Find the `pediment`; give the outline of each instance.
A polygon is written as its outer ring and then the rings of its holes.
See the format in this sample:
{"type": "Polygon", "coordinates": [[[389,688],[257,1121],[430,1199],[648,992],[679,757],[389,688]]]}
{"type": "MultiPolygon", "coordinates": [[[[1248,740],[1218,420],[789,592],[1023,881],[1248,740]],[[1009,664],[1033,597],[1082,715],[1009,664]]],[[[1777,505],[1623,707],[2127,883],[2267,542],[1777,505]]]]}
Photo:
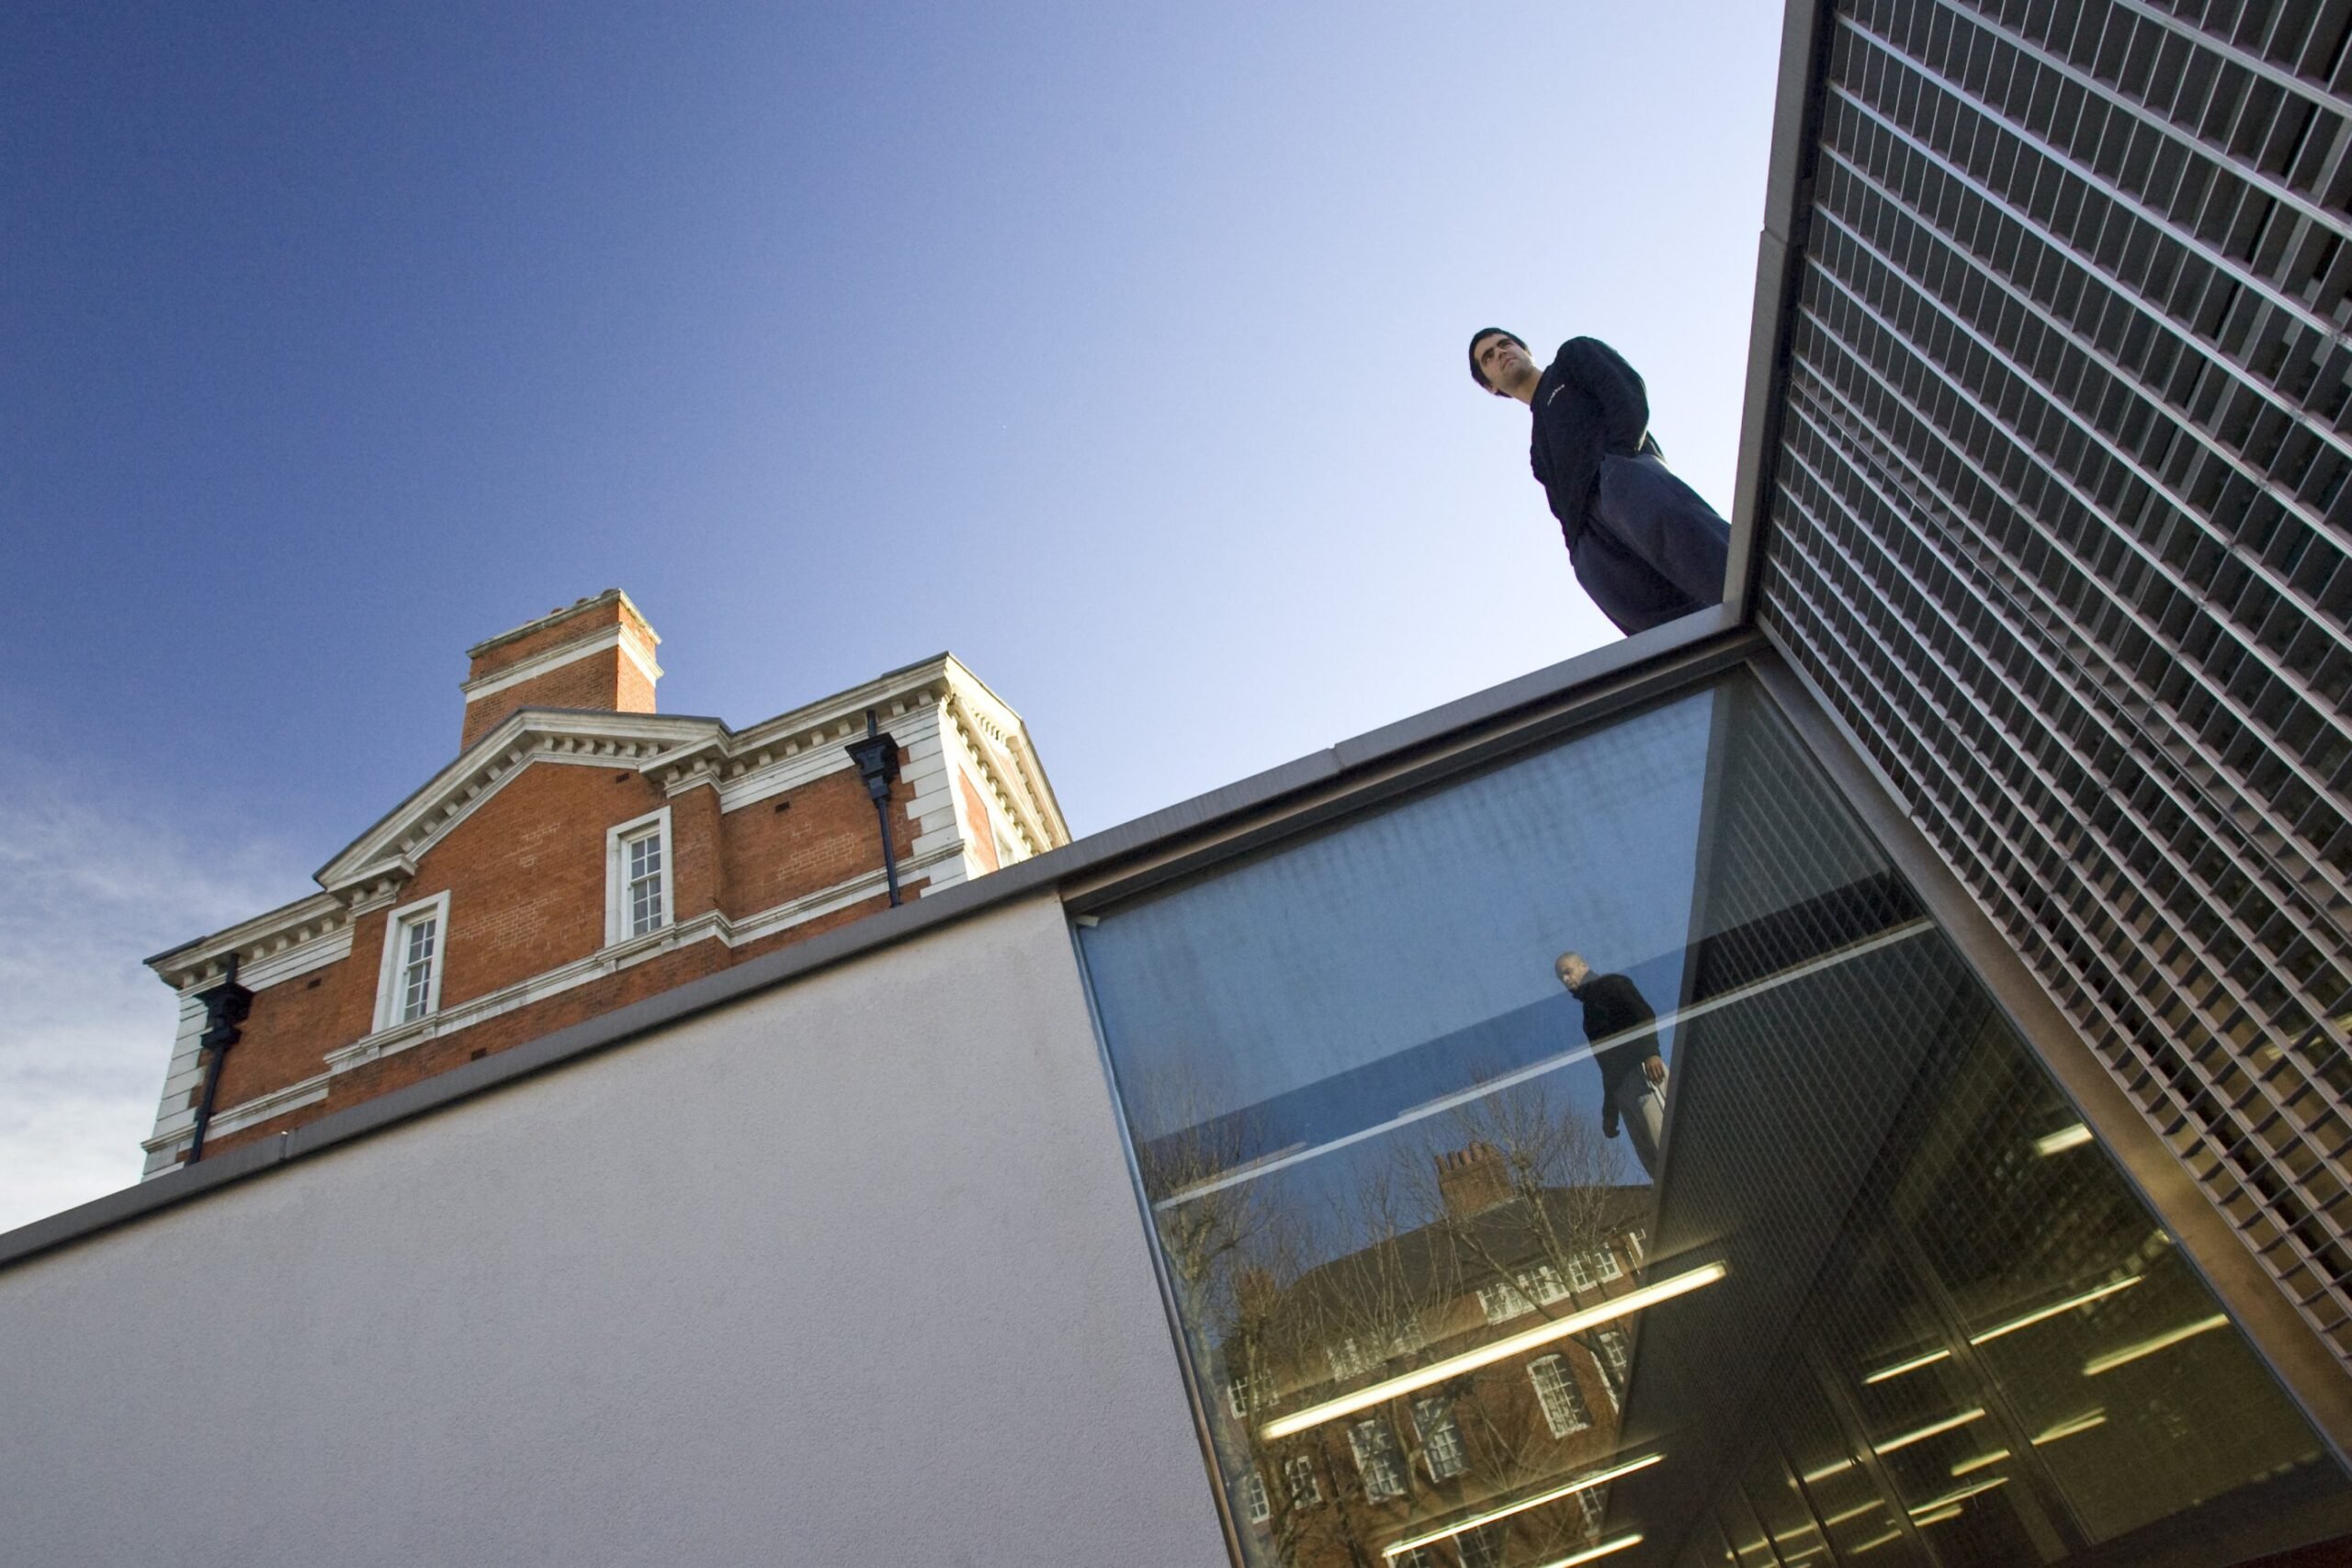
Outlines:
{"type": "Polygon", "coordinates": [[[321,868],[315,878],[329,892],[344,893],[388,877],[402,880],[414,873],[416,861],[481,804],[535,762],[615,764],[650,770],[668,755],[700,746],[729,733],[723,722],[709,717],[526,708],[508,716],[321,868]]]}

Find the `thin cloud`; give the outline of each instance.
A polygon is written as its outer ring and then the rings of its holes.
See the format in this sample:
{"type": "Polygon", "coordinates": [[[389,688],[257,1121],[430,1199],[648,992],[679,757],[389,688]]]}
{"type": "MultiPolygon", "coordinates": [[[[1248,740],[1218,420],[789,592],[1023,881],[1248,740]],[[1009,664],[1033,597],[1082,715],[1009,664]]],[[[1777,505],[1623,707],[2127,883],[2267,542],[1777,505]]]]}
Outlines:
{"type": "Polygon", "coordinates": [[[10,807],[0,840],[0,882],[11,894],[0,908],[0,1230],[9,1229],[136,1182],[144,1159],[139,1142],[150,1134],[176,1021],[174,996],[140,961],[163,947],[262,911],[304,891],[304,879],[287,848],[233,835],[209,840],[189,829],[184,807],[66,791],[52,781],[83,769],[0,779],[10,807]]]}

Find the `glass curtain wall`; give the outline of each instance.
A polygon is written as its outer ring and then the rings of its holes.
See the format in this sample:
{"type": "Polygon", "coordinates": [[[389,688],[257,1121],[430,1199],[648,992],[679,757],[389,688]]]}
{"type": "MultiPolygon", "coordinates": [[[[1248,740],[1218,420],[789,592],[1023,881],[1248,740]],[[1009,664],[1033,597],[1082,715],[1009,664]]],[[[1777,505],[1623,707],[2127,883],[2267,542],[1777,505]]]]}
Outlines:
{"type": "Polygon", "coordinates": [[[1744,674],[1087,918],[1078,937],[1230,1514],[1250,1565],[1551,1568],[1578,1563],[2011,1563],[2162,1556],[2215,1563],[2352,1529],[2344,1474],[1872,843],[1830,796],[1744,674]]]}

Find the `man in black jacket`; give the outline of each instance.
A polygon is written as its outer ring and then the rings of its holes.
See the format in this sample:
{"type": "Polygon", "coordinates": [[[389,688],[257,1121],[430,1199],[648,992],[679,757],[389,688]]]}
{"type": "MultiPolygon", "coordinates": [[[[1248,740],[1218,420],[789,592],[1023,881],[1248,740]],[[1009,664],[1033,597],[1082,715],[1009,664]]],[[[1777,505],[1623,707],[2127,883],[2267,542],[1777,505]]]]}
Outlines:
{"type": "Polygon", "coordinates": [[[1570,339],[1540,374],[1523,341],[1500,328],[1487,328],[1473,335],[1469,352],[1473,378],[1489,392],[1526,402],[1533,412],[1531,465],[1564,532],[1577,580],[1596,604],[1628,636],[1721,601],[1726,571],[1729,526],[1696,492],[1671,473],[1649,431],[1645,389],[1640,376],[1608,345],[1589,337],[1570,339]]]}
{"type": "Polygon", "coordinates": [[[1655,1180],[1658,1171],[1665,1133],[1664,1102],[1668,1071],[1659,1050],[1654,1012],[1630,978],[1621,974],[1594,975],[1582,954],[1568,951],[1555,962],[1555,976],[1582,1006],[1583,1025],[1588,1041],[1594,1044],[1603,1089],[1601,1120],[1604,1137],[1616,1138],[1622,1116],[1643,1169],[1655,1180]],[[1628,1036],[1611,1045],[1602,1043],[1619,1034],[1628,1036]]]}

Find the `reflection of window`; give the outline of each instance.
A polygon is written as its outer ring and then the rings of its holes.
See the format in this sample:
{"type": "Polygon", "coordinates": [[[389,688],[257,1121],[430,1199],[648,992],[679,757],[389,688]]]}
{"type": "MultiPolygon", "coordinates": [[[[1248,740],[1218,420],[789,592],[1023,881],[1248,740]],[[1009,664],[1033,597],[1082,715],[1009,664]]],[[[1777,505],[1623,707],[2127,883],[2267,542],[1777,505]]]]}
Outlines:
{"type": "Polygon", "coordinates": [[[1272,1511],[1269,1495],[1261,1474],[1252,1470],[1243,1477],[1242,1493],[1245,1514],[1251,1523],[1263,1523],[1271,1517],[1272,1511]]]}
{"type": "Polygon", "coordinates": [[[1590,1426],[1591,1414],[1563,1357],[1553,1353],[1530,1364],[1530,1375],[1553,1436],[1561,1437],[1590,1426]]]}
{"type": "Polygon", "coordinates": [[[1346,1336],[1335,1343],[1326,1346],[1325,1352],[1333,1378],[1342,1379],[1367,1371],[1376,1363],[1363,1343],[1356,1336],[1346,1336]]]}
{"type": "Polygon", "coordinates": [[[1596,1333],[1595,1339],[1605,1381],[1613,1400],[1622,1402],[1630,1366],[1629,1343],[1624,1329],[1606,1326],[1596,1333]]]}
{"type": "Polygon", "coordinates": [[[1350,1427],[1350,1443],[1369,1499],[1377,1501],[1401,1496],[1405,1490],[1403,1472],[1399,1463],[1395,1440],[1385,1423],[1375,1417],[1356,1423],[1350,1427]]]}
{"type": "Polygon", "coordinates": [[[1262,1374],[1242,1373],[1227,1381],[1225,1386],[1226,1400],[1235,1419],[1245,1419],[1255,1410],[1269,1407],[1272,1403],[1268,1381],[1262,1374]]]}
{"type": "Polygon", "coordinates": [[[1624,1270],[1612,1250],[1605,1248],[1593,1254],[1593,1264],[1599,1279],[1604,1282],[1623,1278],[1624,1270]]]}
{"type": "Polygon", "coordinates": [[[1442,1481],[1459,1476],[1469,1468],[1462,1436],[1449,1402],[1442,1397],[1426,1397],[1413,1401],[1412,1415],[1423,1446],[1425,1462],[1433,1479],[1442,1481]]]}
{"type": "Polygon", "coordinates": [[[1550,1265],[1546,1264],[1519,1277],[1522,1292],[1532,1296],[1538,1303],[1550,1303],[1569,1295],[1569,1289],[1562,1280],[1558,1271],[1550,1265]]]}
{"type": "Polygon", "coordinates": [[[1498,1323],[1532,1310],[1532,1303],[1512,1284],[1499,1283],[1493,1286],[1481,1288],[1477,1293],[1487,1322],[1498,1323]]]}
{"type": "Polygon", "coordinates": [[[1313,1505],[1320,1501],[1319,1486],[1311,1461],[1306,1454],[1293,1455],[1283,1462],[1283,1476],[1291,1503],[1294,1507],[1313,1505]]]}
{"type": "Polygon", "coordinates": [[[1594,1282],[1585,1255],[1576,1255],[1567,1259],[1568,1274],[1575,1288],[1578,1290],[1588,1290],[1593,1287],[1594,1282]]]}
{"type": "Polygon", "coordinates": [[[1455,1539],[1464,1568],[1501,1568],[1505,1535],[1504,1526],[1488,1525],[1459,1534],[1455,1539]]]}
{"type": "Polygon", "coordinates": [[[1580,1506],[1584,1531],[1587,1536],[1596,1535],[1602,1529],[1605,1520],[1605,1512],[1600,1488],[1589,1487],[1574,1494],[1580,1506]]]}
{"type": "Polygon", "coordinates": [[[1643,1260],[1646,1240],[1645,1229],[1635,1228],[1625,1231],[1623,1237],[1628,1256],[1637,1264],[1643,1260]]]}
{"type": "Polygon", "coordinates": [[[1437,1559],[1428,1547],[1416,1547],[1395,1554],[1387,1559],[1390,1568],[1441,1568],[1437,1559]]]}

